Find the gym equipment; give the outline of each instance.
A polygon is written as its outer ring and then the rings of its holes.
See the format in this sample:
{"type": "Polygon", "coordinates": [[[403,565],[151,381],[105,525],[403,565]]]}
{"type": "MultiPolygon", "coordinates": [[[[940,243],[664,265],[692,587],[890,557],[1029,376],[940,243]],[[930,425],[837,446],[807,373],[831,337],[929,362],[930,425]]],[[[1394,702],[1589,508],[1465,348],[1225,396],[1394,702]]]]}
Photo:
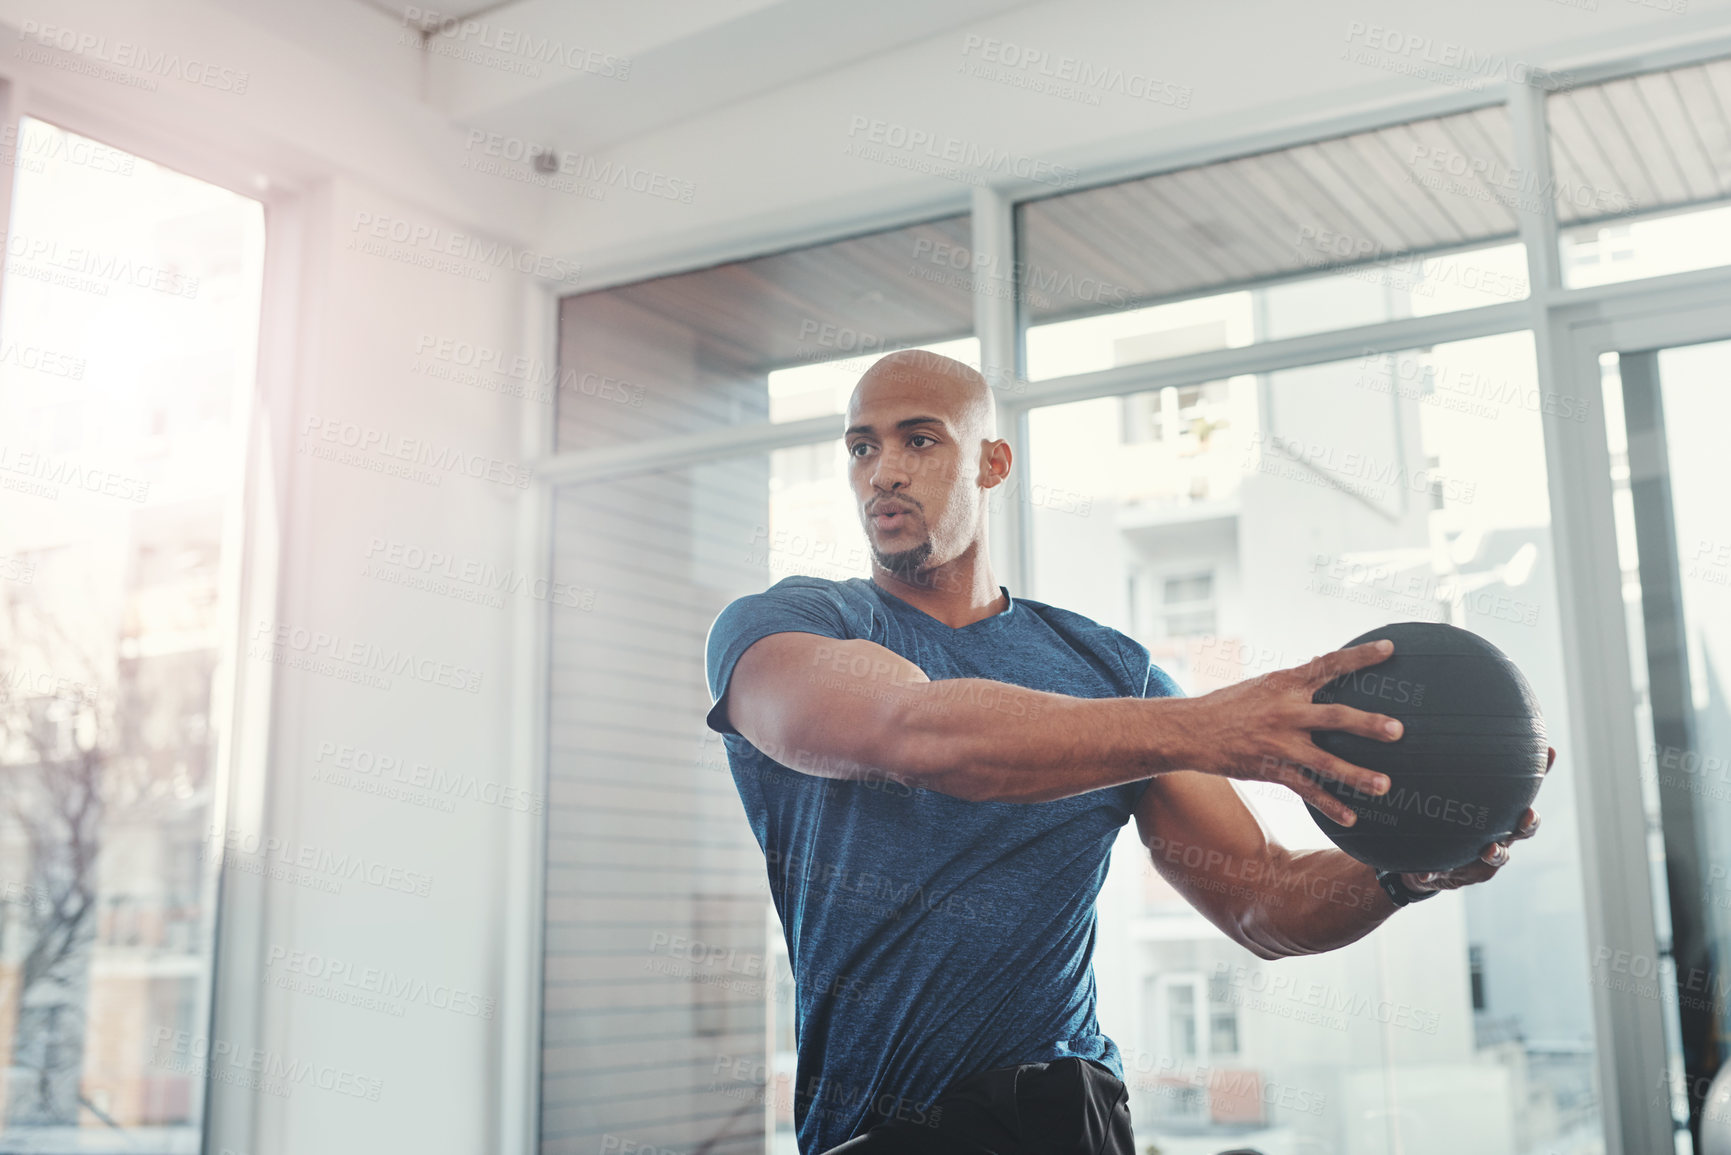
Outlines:
{"type": "Polygon", "coordinates": [[[1473,861],[1488,844],[1509,838],[1540,788],[1546,769],[1547,736],[1539,706],[1524,676],[1511,660],[1487,640],[1465,629],[1437,622],[1400,622],[1367,632],[1348,643],[1348,647],[1386,638],[1394,643],[1394,653],[1384,661],[1342,676],[1314,692],[1313,702],[1341,704],[1398,718],[1405,725],[1402,737],[1390,743],[1337,731],[1312,731],[1316,746],[1351,763],[1387,775],[1391,788],[1379,797],[1304,770],[1357,814],[1356,824],[1344,827],[1306,803],[1319,828],[1344,852],[1373,867],[1396,872],[1449,871],[1473,861]]]}

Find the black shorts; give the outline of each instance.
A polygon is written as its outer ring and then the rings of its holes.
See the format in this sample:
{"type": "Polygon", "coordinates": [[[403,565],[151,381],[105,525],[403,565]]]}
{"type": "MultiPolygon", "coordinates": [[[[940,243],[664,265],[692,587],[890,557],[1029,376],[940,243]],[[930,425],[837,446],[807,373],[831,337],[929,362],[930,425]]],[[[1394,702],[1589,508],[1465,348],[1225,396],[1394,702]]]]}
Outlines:
{"type": "Polygon", "coordinates": [[[1127,1155],[1135,1155],[1126,1085],[1102,1064],[1074,1056],[1047,1063],[1031,1063],[988,1070],[955,1082],[934,1100],[926,1122],[918,1124],[900,1120],[882,1122],[824,1155],[1127,1155]]]}

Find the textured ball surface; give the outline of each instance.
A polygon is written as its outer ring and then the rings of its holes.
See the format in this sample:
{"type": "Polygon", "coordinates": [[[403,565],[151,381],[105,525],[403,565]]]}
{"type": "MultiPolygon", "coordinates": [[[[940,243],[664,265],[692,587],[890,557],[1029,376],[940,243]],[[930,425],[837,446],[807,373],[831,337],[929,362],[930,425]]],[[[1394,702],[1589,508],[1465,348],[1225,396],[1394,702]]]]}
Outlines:
{"type": "Polygon", "coordinates": [[[1397,718],[1404,724],[1403,737],[1390,743],[1337,731],[1313,731],[1315,745],[1348,762],[1387,775],[1391,789],[1375,797],[1329,779],[1316,779],[1358,815],[1356,824],[1344,827],[1306,804],[1321,829],[1341,850],[1372,867],[1397,872],[1448,871],[1473,861],[1488,844],[1508,838],[1538,793],[1546,768],[1547,734],[1536,699],[1520,670],[1494,645],[1470,631],[1442,623],[1408,622],[1387,625],[1351,640],[1348,647],[1388,638],[1396,647],[1388,659],[1336,679],[1314,693],[1314,703],[1336,703],[1397,718]]]}

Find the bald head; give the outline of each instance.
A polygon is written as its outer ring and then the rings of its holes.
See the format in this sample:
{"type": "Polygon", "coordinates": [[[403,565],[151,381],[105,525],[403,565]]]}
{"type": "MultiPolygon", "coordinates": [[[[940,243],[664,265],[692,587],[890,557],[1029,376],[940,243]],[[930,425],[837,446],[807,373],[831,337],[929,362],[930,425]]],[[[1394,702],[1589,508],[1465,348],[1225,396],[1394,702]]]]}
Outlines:
{"type": "Polygon", "coordinates": [[[980,372],[960,361],[918,349],[894,352],[879,359],[861,376],[850,401],[847,418],[850,425],[875,401],[890,399],[916,401],[925,412],[944,419],[965,443],[996,439],[996,407],[989,386],[980,372]]]}

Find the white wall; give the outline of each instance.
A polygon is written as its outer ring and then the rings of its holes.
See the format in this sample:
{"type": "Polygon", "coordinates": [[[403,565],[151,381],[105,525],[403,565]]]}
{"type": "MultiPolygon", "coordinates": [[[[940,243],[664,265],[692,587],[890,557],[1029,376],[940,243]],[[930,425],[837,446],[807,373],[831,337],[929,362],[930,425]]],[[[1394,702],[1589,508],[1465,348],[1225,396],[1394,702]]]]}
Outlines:
{"type": "MultiPolygon", "coordinates": [[[[246,621],[248,673],[267,663],[277,683],[264,816],[258,827],[236,817],[241,861],[293,862],[302,850],[363,859],[367,873],[402,871],[398,878],[340,877],[340,893],[228,871],[231,884],[251,889],[264,909],[264,966],[239,964],[221,977],[229,998],[260,985],[263,1001],[255,1038],[221,1014],[212,1034],[298,1062],[329,1064],[382,1084],[376,1101],[303,1085],[288,1097],[256,1094],[256,1131],[212,1138],[251,1153],[400,1149],[477,1152],[497,1142],[502,1012],[511,1006],[503,972],[509,957],[509,851],[529,838],[540,818],[511,789],[512,620],[525,594],[474,601],[492,582],[467,575],[515,573],[519,465],[525,401],[424,373],[444,339],[520,351],[539,295],[520,275],[492,268],[489,281],[426,269],[351,248],[357,214],[409,214],[401,203],[339,176],[306,196],[298,360],[287,443],[290,447],[279,610],[246,621]],[[344,961],[354,977],[371,967],[426,989],[387,999],[402,1013],[384,1013],[265,984],[282,976],[312,977],[321,967],[296,964],[292,951],[344,961]],[[351,431],[371,430],[401,453],[425,452],[419,480],[374,471],[403,461],[380,449],[357,456],[367,467],[315,457],[320,447],[341,448],[351,431]],[[357,683],[356,645],[390,663],[388,689],[357,683]],[[282,857],[245,854],[255,833],[282,840],[282,857]],[[343,769],[344,747],[355,748],[355,772],[333,783],[322,776],[343,769]],[[296,629],[342,639],[323,647],[296,639],[296,629]],[[447,593],[403,585],[404,578],[443,580],[447,593]],[[287,664],[314,655],[325,661],[317,672],[287,664]],[[422,780],[421,765],[451,776],[444,784],[422,780]],[[364,762],[358,752],[398,762],[400,770],[364,762]],[[450,563],[421,562],[411,550],[444,554],[450,563]],[[447,987],[464,993],[453,1010],[441,1006],[447,987]],[[398,653],[415,656],[414,673],[395,666],[398,653]]],[[[250,1092],[212,1082],[216,1098],[250,1092]]]]}

